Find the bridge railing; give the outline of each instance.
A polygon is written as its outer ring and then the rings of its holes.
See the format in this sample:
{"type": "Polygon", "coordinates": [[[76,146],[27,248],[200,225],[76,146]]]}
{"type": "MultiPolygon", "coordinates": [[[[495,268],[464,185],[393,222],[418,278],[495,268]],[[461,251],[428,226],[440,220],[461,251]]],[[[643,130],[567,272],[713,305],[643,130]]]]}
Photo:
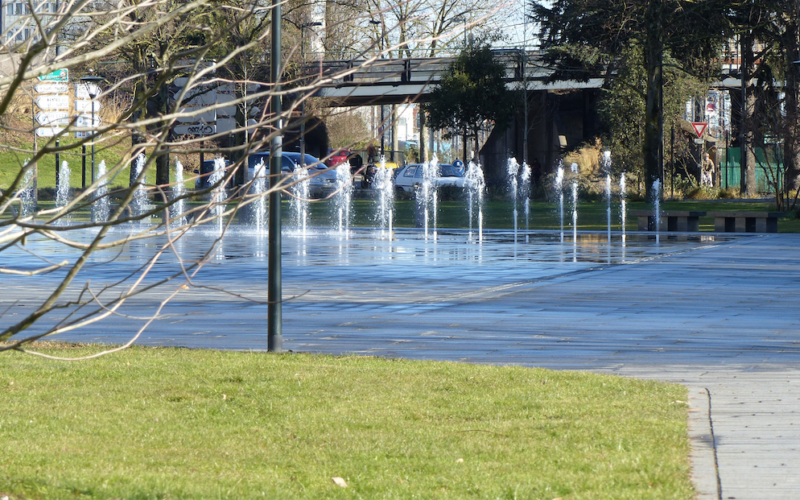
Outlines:
{"type": "MultiPolygon", "coordinates": [[[[372,60],[369,64],[366,59],[358,59],[314,62],[305,66],[305,75],[333,79],[336,85],[384,84],[395,85],[400,84],[438,82],[442,73],[451,65],[456,57],[423,57],[419,58],[387,59],[372,60]]],[[[519,50],[494,50],[495,58],[506,67],[505,79],[509,81],[521,81],[526,77],[531,80],[542,79],[550,74],[550,70],[537,63],[542,58],[539,52],[528,51],[524,74],[523,73],[523,53],[519,50]]]]}

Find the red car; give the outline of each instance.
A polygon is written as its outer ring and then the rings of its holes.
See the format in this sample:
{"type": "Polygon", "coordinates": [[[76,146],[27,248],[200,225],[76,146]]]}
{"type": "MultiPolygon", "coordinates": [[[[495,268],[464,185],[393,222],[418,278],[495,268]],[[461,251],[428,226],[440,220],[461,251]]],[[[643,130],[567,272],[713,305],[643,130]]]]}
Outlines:
{"type": "Polygon", "coordinates": [[[329,167],[334,167],[342,163],[347,162],[350,155],[351,155],[351,151],[347,149],[335,149],[331,148],[329,151],[329,159],[324,163],[329,167]]]}

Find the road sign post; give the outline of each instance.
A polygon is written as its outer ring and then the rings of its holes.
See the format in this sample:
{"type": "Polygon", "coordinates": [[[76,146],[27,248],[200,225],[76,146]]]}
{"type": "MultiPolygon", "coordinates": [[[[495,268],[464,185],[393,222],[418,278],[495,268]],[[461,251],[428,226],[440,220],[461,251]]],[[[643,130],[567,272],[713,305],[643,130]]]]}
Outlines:
{"type": "MultiPolygon", "coordinates": [[[[692,126],[698,136],[698,140],[696,140],[701,146],[700,155],[698,163],[698,168],[700,179],[700,183],[702,186],[704,179],[704,165],[703,167],[705,152],[705,142],[703,136],[708,126],[708,122],[692,122],[692,126]]],[[[712,183],[713,186],[713,180],[712,183]]]]}

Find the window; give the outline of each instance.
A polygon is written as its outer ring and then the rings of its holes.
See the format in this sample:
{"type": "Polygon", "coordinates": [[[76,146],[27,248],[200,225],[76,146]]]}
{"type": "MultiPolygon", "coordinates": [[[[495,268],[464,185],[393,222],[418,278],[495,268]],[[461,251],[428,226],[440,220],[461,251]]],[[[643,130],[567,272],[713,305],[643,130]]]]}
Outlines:
{"type": "Polygon", "coordinates": [[[415,177],[418,178],[422,178],[424,173],[424,168],[420,166],[421,167],[418,167],[415,177]]]}
{"type": "Polygon", "coordinates": [[[7,3],[7,15],[11,16],[14,15],[14,5],[13,3],[9,3],[8,5],[7,3]]]}
{"type": "Polygon", "coordinates": [[[415,166],[411,166],[407,168],[404,174],[404,177],[413,177],[415,172],[417,169],[417,167],[415,166]]]}

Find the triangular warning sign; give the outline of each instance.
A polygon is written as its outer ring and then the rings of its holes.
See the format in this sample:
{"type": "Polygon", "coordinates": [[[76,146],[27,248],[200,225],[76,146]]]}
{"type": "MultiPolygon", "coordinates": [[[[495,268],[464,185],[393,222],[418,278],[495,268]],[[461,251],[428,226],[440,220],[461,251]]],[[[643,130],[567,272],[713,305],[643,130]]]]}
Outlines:
{"type": "Polygon", "coordinates": [[[704,133],[709,123],[705,122],[692,122],[692,126],[694,129],[698,137],[702,139],[704,133]]]}

